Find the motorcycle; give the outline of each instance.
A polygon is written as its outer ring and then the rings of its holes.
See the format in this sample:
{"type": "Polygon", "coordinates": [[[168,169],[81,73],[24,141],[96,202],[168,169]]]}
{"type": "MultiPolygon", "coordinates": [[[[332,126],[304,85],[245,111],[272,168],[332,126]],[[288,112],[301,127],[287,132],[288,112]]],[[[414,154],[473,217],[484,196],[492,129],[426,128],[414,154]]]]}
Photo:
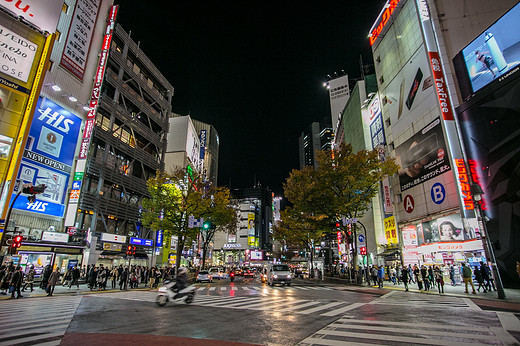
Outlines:
{"type": "Polygon", "coordinates": [[[165,305],[170,301],[183,301],[188,304],[192,302],[194,298],[196,288],[194,285],[190,285],[181,290],[177,295],[174,290],[175,282],[174,281],[170,282],[165,282],[165,285],[160,287],[158,290],[158,295],[156,299],[156,304],[161,307],[165,305]]]}
{"type": "Polygon", "coordinates": [[[235,277],[235,273],[233,272],[231,272],[229,276],[230,277],[230,281],[233,282],[235,277]]]}
{"type": "Polygon", "coordinates": [[[261,274],[261,282],[263,283],[267,283],[267,274],[261,274]]]}

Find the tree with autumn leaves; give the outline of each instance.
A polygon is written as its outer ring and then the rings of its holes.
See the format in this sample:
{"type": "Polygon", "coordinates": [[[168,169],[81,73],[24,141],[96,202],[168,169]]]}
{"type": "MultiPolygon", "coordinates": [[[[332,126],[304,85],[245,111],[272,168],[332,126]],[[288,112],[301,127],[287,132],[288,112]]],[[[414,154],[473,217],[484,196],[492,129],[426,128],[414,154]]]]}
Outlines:
{"type": "MultiPolygon", "coordinates": [[[[302,218],[311,224],[316,231],[313,235],[313,241],[317,241],[320,235],[330,231],[332,227],[341,217],[354,218],[361,218],[368,209],[372,200],[379,190],[379,182],[386,177],[397,173],[398,167],[393,159],[381,160],[377,150],[355,152],[350,144],[343,145],[338,149],[316,152],[316,159],[318,168],[306,167],[300,170],[293,170],[284,185],[284,195],[294,207],[285,215],[288,218],[281,223],[291,224],[291,227],[276,227],[277,239],[289,239],[301,237],[309,233],[308,226],[301,222],[302,218]],[[295,235],[287,236],[289,228],[295,235]]],[[[343,233],[348,231],[342,224],[340,228],[343,233]]]]}
{"type": "Polygon", "coordinates": [[[231,230],[236,222],[236,213],[230,202],[230,194],[228,189],[223,187],[219,188],[210,186],[198,175],[189,169],[178,169],[172,175],[160,171],[155,177],[148,180],[147,187],[151,197],[143,200],[144,210],[142,220],[144,225],[156,230],[162,230],[167,243],[173,235],[178,238],[176,252],[176,267],[179,268],[182,251],[186,245],[191,245],[198,237],[202,229],[189,227],[189,219],[191,215],[196,219],[203,218],[209,221],[215,226],[213,233],[206,233],[203,239],[203,248],[207,250],[207,246],[212,240],[215,231],[231,230]]]}

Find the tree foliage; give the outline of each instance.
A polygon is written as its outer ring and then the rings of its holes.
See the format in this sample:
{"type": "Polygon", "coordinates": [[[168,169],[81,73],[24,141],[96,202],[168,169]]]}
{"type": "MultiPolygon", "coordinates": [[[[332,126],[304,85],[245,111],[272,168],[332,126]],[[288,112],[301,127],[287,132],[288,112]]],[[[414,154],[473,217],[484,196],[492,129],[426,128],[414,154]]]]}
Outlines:
{"type": "Polygon", "coordinates": [[[385,177],[395,174],[398,168],[393,159],[381,161],[377,150],[353,152],[352,145],[343,145],[337,150],[318,151],[316,157],[318,168],[306,167],[301,170],[293,170],[284,185],[285,195],[298,211],[318,215],[324,215],[330,224],[336,220],[338,216],[345,216],[350,218],[361,217],[368,208],[372,198],[376,196],[379,189],[379,182],[385,177]]]}

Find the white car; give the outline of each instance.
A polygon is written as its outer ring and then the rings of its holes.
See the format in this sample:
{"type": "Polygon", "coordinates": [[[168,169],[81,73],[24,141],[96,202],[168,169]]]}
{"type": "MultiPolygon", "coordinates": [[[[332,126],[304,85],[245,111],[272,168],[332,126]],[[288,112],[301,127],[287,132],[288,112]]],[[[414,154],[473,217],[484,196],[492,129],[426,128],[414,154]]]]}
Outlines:
{"type": "Polygon", "coordinates": [[[269,267],[267,274],[267,283],[271,286],[277,283],[282,284],[289,286],[291,285],[292,277],[289,266],[286,264],[275,264],[269,267]]]}
{"type": "Polygon", "coordinates": [[[213,267],[209,269],[209,274],[214,278],[219,280],[223,278],[223,273],[220,269],[216,267],[213,267]]]}
{"type": "Polygon", "coordinates": [[[197,274],[196,281],[197,283],[204,282],[202,281],[206,281],[210,283],[211,283],[213,278],[212,279],[212,275],[207,271],[201,271],[197,274]]]}

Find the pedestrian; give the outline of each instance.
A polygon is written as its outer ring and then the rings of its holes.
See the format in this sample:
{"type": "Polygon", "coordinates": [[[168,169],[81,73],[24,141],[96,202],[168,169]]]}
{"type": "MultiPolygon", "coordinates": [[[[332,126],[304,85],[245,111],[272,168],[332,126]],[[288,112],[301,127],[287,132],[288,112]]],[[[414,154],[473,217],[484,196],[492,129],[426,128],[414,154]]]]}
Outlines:
{"type": "Polygon", "coordinates": [[[408,273],[409,283],[414,283],[415,285],[414,276],[414,272],[412,267],[411,264],[409,264],[407,269],[408,273]]]}
{"type": "Polygon", "coordinates": [[[78,290],[79,288],[79,281],[81,274],[81,272],[79,268],[75,265],[72,270],[71,275],[71,280],[69,284],[69,291],[71,288],[71,286],[75,284],[77,287],[78,290]]]}
{"type": "Polygon", "coordinates": [[[42,280],[39,287],[45,290],[47,289],[47,284],[50,276],[52,272],[52,268],[50,264],[45,267],[45,268],[42,275],[42,280]]]}
{"type": "Polygon", "coordinates": [[[395,268],[395,267],[392,266],[390,269],[390,278],[394,285],[397,285],[397,281],[396,276],[397,276],[397,272],[395,268]]]}
{"type": "Polygon", "coordinates": [[[480,271],[485,284],[486,289],[489,291],[496,290],[492,276],[489,267],[482,260],[480,263],[480,271]]]}
{"type": "Polygon", "coordinates": [[[404,270],[402,270],[402,276],[401,278],[403,282],[405,289],[405,291],[408,291],[409,277],[409,273],[407,269],[408,268],[404,268],[404,270]]]}
{"type": "Polygon", "coordinates": [[[91,291],[96,287],[98,271],[96,267],[92,265],[89,272],[88,281],[89,285],[88,285],[91,291]]]}
{"type": "Polygon", "coordinates": [[[374,281],[374,286],[377,285],[377,276],[378,270],[377,270],[375,265],[373,265],[371,269],[371,276],[373,283],[374,281]]]}
{"type": "Polygon", "coordinates": [[[516,270],[517,274],[519,277],[520,279],[520,260],[517,260],[516,265],[516,270]]]}
{"type": "Polygon", "coordinates": [[[436,266],[433,271],[434,273],[435,280],[438,288],[439,294],[442,293],[444,293],[444,283],[442,270],[438,267],[436,266]]]}
{"type": "Polygon", "coordinates": [[[26,272],[25,283],[22,289],[22,291],[23,293],[29,284],[32,292],[34,291],[34,287],[33,286],[34,282],[35,272],[34,266],[31,266],[31,267],[27,273],[26,272]]]}
{"type": "Polygon", "coordinates": [[[100,266],[100,268],[98,272],[97,277],[98,290],[104,290],[104,286],[106,275],[106,273],[103,266],[100,266]]]}
{"type": "Polygon", "coordinates": [[[54,290],[56,285],[59,281],[60,275],[59,269],[57,266],[54,271],[51,274],[47,283],[47,296],[53,296],[54,290]]]}
{"type": "Polygon", "coordinates": [[[424,289],[425,291],[429,291],[430,287],[430,285],[428,269],[423,265],[420,271],[420,275],[422,278],[423,283],[424,285],[424,289]]]}
{"type": "Polygon", "coordinates": [[[17,266],[13,273],[12,273],[9,290],[10,290],[11,294],[11,298],[15,298],[15,293],[18,293],[17,294],[16,298],[20,298],[23,297],[21,294],[20,290],[22,285],[23,279],[23,273],[21,267],[22,266],[17,266]]]}
{"type": "Polygon", "coordinates": [[[118,268],[114,267],[113,268],[110,274],[112,289],[115,289],[116,287],[116,281],[117,283],[119,273],[118,268]]]}
{"type": "Polygon", "coordinates": [[[149,280],[149,289],[152,289],[155,282],[156,274],[156,268],[154,267],[152,267],[150,271],[149,280]]]}
{"type": "Polygon", "coordinates": [[[483,289],[483,293],[485,293],[487,292],[483,277],[481,269],[482,267],[481,265],[481,268],[475,268],[474,272],[475,278],[476,282],[477,280],[478,286],[477,291],[481,292],[480,291],[481,287],[483,289]]]}
{"type": "Polygon", "coordinates": [[[127,290],[127,284],[129,272],[128,271],[128,267],[126,267],[122,272],[120,276],[120,290],[127,290]]]}
{"type": "Polygon", "coordinates": [[[5,295],[7,294],[7,290],[9,289],[9,282],[7,279],[8,274],[8,270],[6,265],[2,265],[0,268],[0,294],[5,295]]]}
{"type": "Polygon", "coordinates": [[[470,284],[472,288],[472,293],[476,295],[476,291],[473,283],[472,274],[473,274],[471,268],[464,263],[462,263],[462,271],[463,279],[465,286],[465,293],[468,293],[468,284],[470,284]]]}
{"type": "Polygon", "coordinates": [[[450,271],[450,281],[452,282],[452,286],[455,286],[456,285],[455,276],[455,267],[452,265],[451,264],[450,271]]]}
{"type": "Polygon", "coordinates": [[[430,289],[431,288],[435,287],[436,280],[435,279],[433,268],[434,267],[430,266],[428,268],[428,277],[430,285],[430,289]]]}
{"type": "Polygon", "coordinates": [[[383,268],[382,264],[377,272],[378,287],[381,288],[383,288],[383,284],[385,272],[384,266],[383,268]]]}

